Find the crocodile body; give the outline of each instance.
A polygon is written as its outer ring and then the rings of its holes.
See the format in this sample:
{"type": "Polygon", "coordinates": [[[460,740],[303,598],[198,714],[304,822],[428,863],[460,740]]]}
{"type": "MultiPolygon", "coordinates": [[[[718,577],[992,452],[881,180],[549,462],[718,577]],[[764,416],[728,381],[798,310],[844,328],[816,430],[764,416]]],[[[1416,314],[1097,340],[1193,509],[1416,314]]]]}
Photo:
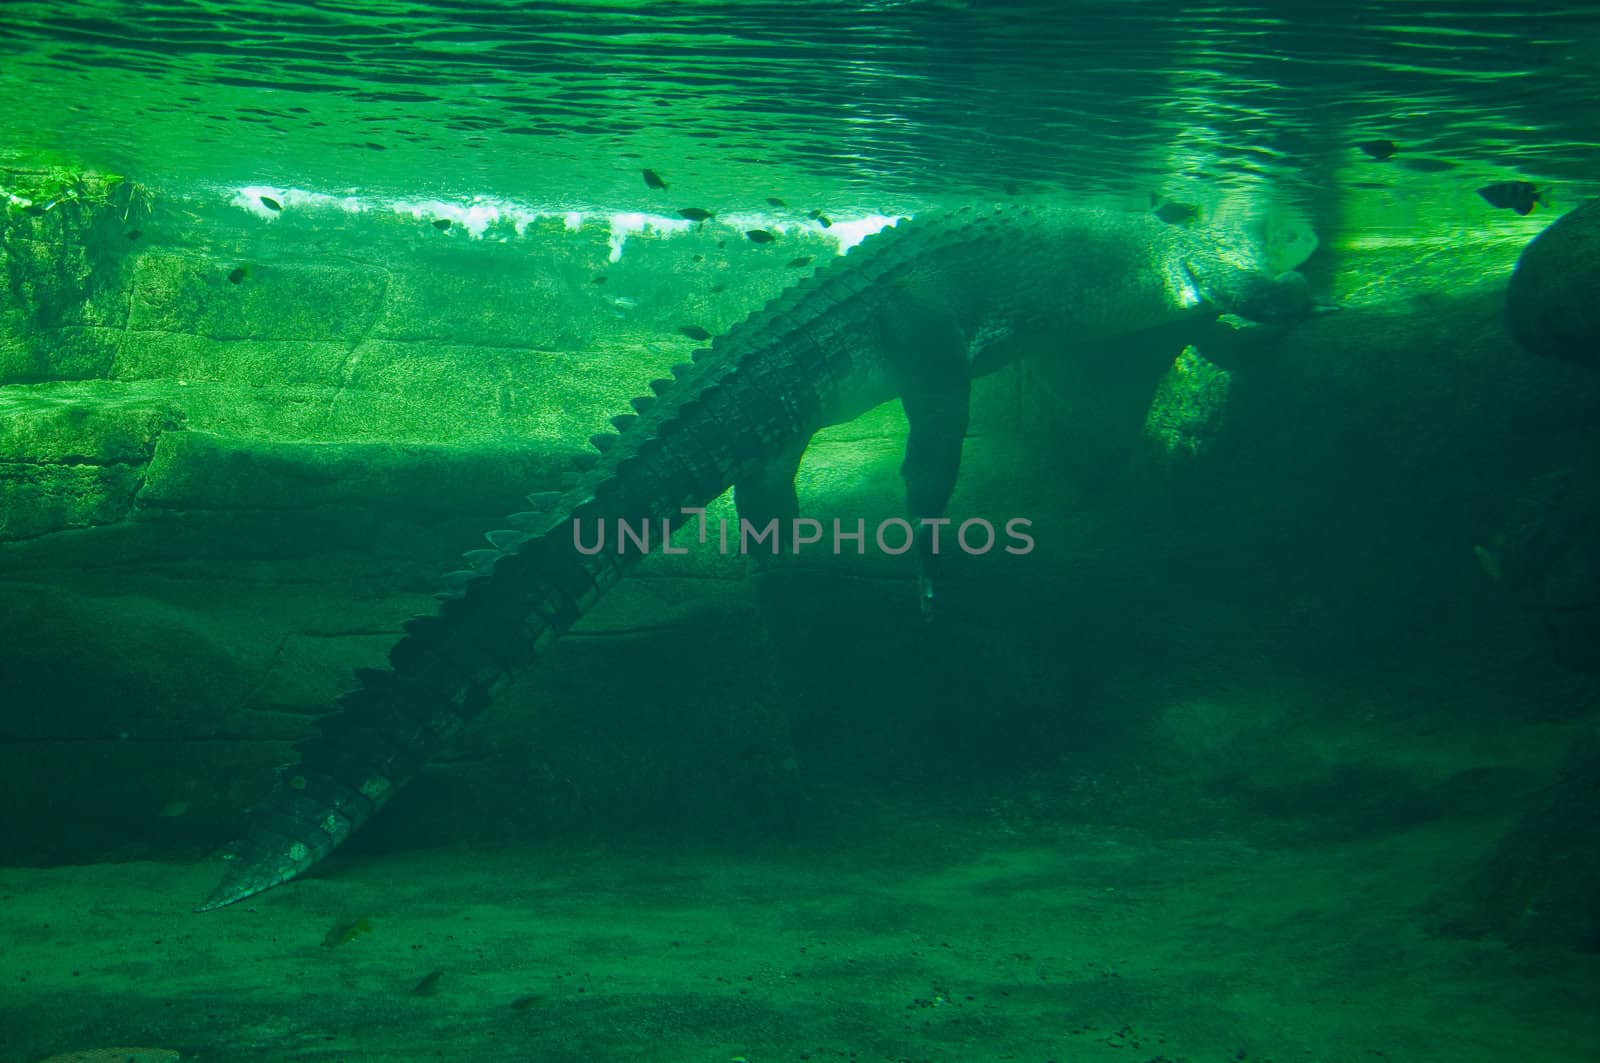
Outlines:
{"type": "Polygon", "coordinates": [[[741,517],[758,524],[794,513],[793,473],[811,434],[899,396],[910,422],[904,467],[909,517],[940,515],[957,476],[970,381],[1021,356],[1058,353],[1190,317],[1207,321],[1226,311],[1258,319],[1298,317],[1310,307],[1301,282],[1256,272],[1248,253],[1221,245],[1213,234],[1166,225],[1149,215],[1070,210],[1041,203],[920,215],[870,237],[712,342],[640,400],[618,435],[596,438],[601,456],[570,491],[496,532],[434,616],[413,619],[390,653],[390,668],[358,672],[359,688],[341,698],[250,818],[246,836],[228,849],[223,880],[200,910],[222,907],[292,879],[313,866],[371,817],[439,748],[569,629],[637,556],[637,551],[584,553],[576,547],[573,526],[684,522],[686,509],[705,506],[733,485],[741,517]]]}

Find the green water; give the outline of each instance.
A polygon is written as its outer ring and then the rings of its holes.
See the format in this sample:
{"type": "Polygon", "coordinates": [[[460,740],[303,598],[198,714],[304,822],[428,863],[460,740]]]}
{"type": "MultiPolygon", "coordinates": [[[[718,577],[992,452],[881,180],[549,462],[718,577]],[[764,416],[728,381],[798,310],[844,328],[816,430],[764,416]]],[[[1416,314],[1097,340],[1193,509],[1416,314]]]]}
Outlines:
{"type": "Polygon", "coordinates": [[[1339,3],[1311,13],[1298,4],[1032,3],[504,3],[292,5],[94,0],[80,4],[9,3],[4,14],[1,144],[16,159],[51,153],[176,187],[269,183],[397,195],[486,195],[556,205],[627,207],[646,204],[639,168],[660,169],[686,199],[749,207],[769,195],[827,206],[879,206],[887,199],[1041,186],[1069,193],[1177,194],[1195,183],[1270,184],[1304,197],[1336,196],[1336,170],[1351,142],[1385,136],[1405,146],[1395,165],[1365,175],[1380,183],[1411,167],[1470,181],[1499,175],[1590,182],[1596,146],[1588,108],[1600,54],[1593,10],[1565,4],[1339,3]]]}
{"type": "MultiPolygon", "coordinates": [[[[91,1],[0,6],[0,872],[0,1061],[527,1060],[553,1062],[1579,1063],[1600,1037],[1593,795],[1600,379],[1589,367],[1524,351],[1504,329],[1506,279],[1530,239],[1596,193],[1600,8],[1580,4],[1031,2],[268,3],[91,1]],[[417,779],[314,873],[219,911],[194,913],[220,878],[215,857],[360,668],[374,668],[488,532],[569,484],[597,434],[703,346],[898,218],[1031,196],[1127,214],[1129,231],[1241,232],[1268,271],[1301,267],[1324,312],[1283,331],[1120,333],[977,381],[951,515],[1032,519],[1035,552],[949,558],[934,622],[919,617],[911,560],[879,549],[758,566],[677,533],[685,554],[651,556],[434,757],[417,779]],[[1542,200],[1521,216],[1479,194],[1495,182],[1529,182],[1542,200]]],[[[904,513],[905,415],[894,401],[816,435],[795,477],[802,514],[878,522],[904,513]]]]}

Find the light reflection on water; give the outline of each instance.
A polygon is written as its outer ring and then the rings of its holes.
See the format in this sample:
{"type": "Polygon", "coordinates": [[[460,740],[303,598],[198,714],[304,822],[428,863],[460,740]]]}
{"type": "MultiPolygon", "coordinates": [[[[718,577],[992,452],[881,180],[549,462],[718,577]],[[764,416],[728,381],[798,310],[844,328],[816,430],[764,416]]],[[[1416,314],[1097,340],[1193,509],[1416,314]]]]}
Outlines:
{"type": "Polygon", "coordinates": [[[239,0],[92,0],[76,4],[13,2],[0,11],[0,89],[17,104],[0,113],[0,151],[15,161],[57,156],[175,186],[261,182],[331,192],[497,196],[554,207],[659,205],[639,177],[647,165],[669,178],[671,202],[750,206],[768,197],[885,212],[932,197],[1063,189],[1139,202],[1150,196],[1202,200],[1224,189],[1266,184],[1309,204],[1351,185],[1403,189],[1418,176],[1466,188],[1518,176],[1593,191],[1593,78],[1600,69],[1600,9],[1548,4],[1377,2],[1322,5],[1147,2],[786,2],[528,4],[486,0],[298,6],[239,0]],[[1402,150],[1386,163],[1364,158],[1351,145],[1371,137],[1393,138],[1402,150]]]}

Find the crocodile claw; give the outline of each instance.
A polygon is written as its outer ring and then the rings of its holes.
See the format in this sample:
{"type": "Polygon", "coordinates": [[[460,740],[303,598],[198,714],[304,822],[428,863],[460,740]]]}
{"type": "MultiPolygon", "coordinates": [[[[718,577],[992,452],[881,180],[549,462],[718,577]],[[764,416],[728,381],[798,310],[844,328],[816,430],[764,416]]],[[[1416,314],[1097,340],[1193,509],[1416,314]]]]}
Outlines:
{"type": "Polygon", "coordinates": [[[918,599],[920,612],[924,621],[932,621],[935,616],[935,594],[933,577],[926,574],[920,574],[918,578],[918,599]]]}

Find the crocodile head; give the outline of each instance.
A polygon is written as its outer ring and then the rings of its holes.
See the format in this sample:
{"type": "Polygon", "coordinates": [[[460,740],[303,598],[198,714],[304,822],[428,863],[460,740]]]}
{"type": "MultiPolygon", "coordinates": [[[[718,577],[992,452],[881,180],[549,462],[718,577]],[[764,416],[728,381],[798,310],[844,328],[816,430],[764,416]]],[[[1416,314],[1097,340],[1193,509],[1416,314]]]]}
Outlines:
{"type": "Polygon", "coordinates": [[[1184,267],[1195,291],[1205,303],[1225,314],[1233,314],[1251,321],[1267,324],[1289,324],[1309,317],[1318,310],[1306,280],[1300,273],[1291,270],[1274,276],[1261,271],[1238,266],[1220,259],[1199,258],[1186,260],[1184,267]]]}

